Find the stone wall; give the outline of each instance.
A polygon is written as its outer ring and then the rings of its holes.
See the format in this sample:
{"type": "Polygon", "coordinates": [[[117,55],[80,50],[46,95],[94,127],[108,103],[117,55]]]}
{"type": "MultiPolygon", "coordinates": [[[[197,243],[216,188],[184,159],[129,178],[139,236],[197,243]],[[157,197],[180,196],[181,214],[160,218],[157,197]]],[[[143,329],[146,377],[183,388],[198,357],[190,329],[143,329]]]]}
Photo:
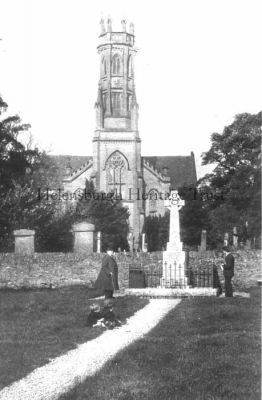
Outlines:
{"type": "MultiPolygon", "coordinates": [[[[104,254],[94,253],[87,256],[70,253],[36,253],[30,256],[19,256],[13,253],[2,254],[0,256],[0,288],[7,288],[59,287],[78,284],[83,285],[92,286],[96,279],[101,267],[101,261],[104,254]]],[[[234,252],[235,260],[235,270],[234,285],[236,290],[246,290],[253,286],[257,285],[257,280],[261,278],[261,252],[258,250],[242,250],[234,252]]],[[[139,253],[138,255],[120,254],[116,255],[119,271],[119,280],[120,288],[129,287],[129,268],[152,268],[153,265],[159,265],[162,259],[162,252],[155,253],[139,253]]],[[[214,263],[219,266],[223,261],[222,253],[212,251],[206,252],[189,252],[189,257],[188,264],[190,268],[195,268],[200,265],[202,267],[208,266],[214,263]]],[[[220,278],[223,284],[223,278],[222,271],[218,268],[220,278]]]]}
{"type": "MultiPolygon", "coordinates": [[[[70,253],[35,253],[34,255],[20,256],[13,253],[0,254],[0,288],[19,288],[50,287],[59,287],[78,284],[82,285],[93,286],[101,267],[101,263],[104,253],[92,253],[87,256],[85,255],[70,253]]],[[[142,254],[138,257],[127,254],[116,254],[119,272],[119,282],[120,288],[129,287],[129,270],[130,266],[134,266],[139,267],[162,257],[160,252],[152,255],[148,254],[142,254]]]]}
{"type": "Polygon", "coordinates": [[[88,257],[84,255],[79,255],[72,253],[36,253],[31,256],[20,256],[10,253],[5,254],[0,254],[0,287],[11,287],[15,288],[26,287],[57,287],[75,284],[85,284],[90,285],[95,280],[101,265],[101,254],[90,254],[88,257]]]}

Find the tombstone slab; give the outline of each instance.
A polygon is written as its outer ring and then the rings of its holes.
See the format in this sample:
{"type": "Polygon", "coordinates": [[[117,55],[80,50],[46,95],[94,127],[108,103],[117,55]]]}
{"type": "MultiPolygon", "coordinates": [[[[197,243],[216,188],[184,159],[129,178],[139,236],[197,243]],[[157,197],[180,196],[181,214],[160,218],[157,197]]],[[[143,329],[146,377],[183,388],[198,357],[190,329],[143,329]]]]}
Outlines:
{"type": "Polygon", "coordinates": [[[233,230],[233,244],[234,248],[238,248],[238,238],[237,227],[234,227],[233,230]]]}
{"type": "Polygon", "coordinates": [[[101,253],[101,232],[98,232],[97,235],[97,253],[101,253]]]}
{"type": "Polygon", "coordinates": [[[224,246],[228,246],[229,242],[229,235],[227,231],[224,235],[224,240],[223,244],[224,246]]]}
{"type": "Polygon", "coordinates": [[[206,250],[206,230],[202,230],[201,233],[201,241],[200,250],[201,252],[205,252],[206,250]]]}
{"type": "Polygon", "coordinates": [[[15,254],[24,255],[29,255],[34,254],[34,240],[35,232],[34,230],[20,229],[21,230],[16,230],[13,232],[15,239],[15,254]]]}
{"type": "Polygon", "coordinates": [[[93,235],[95,227],[93,224],[86,222],[82,222],[73,225],[74,239],[74,252],[79,253],[92,253],[93,251],[93,235]]]}
{"type": "Polygon", "coordinates": [[[134,237],[132,232],[131,231],[128,235],[128,239],[129,251],[131,253],[133,253],[134,249],[134,237]]]}
{"type": "Polygon", "coordinates": [[[147,252],[147,248],[146,235],[144,232],[142,235],[142,252],[147,252]]]}

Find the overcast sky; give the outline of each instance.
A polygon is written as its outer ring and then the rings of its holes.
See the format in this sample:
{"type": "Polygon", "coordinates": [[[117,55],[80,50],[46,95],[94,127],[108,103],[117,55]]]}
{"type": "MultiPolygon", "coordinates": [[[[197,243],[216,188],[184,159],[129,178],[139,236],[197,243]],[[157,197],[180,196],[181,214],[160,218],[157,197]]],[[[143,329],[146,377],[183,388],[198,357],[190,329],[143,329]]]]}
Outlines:
{"type": "Polygon", "coordinates": [[[31,123],[33,136],[37,144],[55,154],[92,155],[92,138],[95,125],[94,103],[96,99],[99,74],[97,49],[99,30],[99,22],[102,16],[106,18],[110,15],[113,21],[113,29],[119,30],[123,18],[134,23],[138,51],[135,63],[137,97],[140,108],[139,126],[143,155],[187,155],[193,150],[197,158],[210,147],[210,136],[212,132],[222,132],[223,127],[231,123],[235,114],[245,112],[256,113],[262,109],[262,53],[261,49],[262,27],[262,2],[255,0],[165,0],[159,1],[129,0],[0,0],[0,89],[0,93],[8,104],[12,113],[19,113],[24,122],[31,123]]]}

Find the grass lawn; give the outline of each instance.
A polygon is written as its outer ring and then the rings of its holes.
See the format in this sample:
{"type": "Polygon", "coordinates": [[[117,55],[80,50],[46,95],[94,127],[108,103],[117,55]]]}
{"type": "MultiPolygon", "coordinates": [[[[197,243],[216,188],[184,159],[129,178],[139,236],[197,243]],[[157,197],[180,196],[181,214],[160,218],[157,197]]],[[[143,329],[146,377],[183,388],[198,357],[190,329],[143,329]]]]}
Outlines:
{"type": "Polygon", "coordinates": [[[260,296],[252,298],[197,298],[185,299],[153,330],[145,337],[120,353],[111,361],[96,375],[77,387],[70,393],[61,397],[61,400],[189,400],[260,400],[260,356],[260,296]]]}
{"type": "MultiPolygon", "coordinates": [[[[86,341],[93,339],[102,333],[105,329],[100,327],[88,328],[85,324],[90,305],[95,302],[100,304],[103,300],[87,299],[91,296],[86,287],[72,287],[52,290],[12,291],[0,291],[0,389],[32,372],[36,368],[46,364],[49,360],[58,356],[86,341]]],[[[117,299],[115,313],[122,318],[127,318],[146,305],[149,300],[136,298],[122,297],[117,299]]]]}

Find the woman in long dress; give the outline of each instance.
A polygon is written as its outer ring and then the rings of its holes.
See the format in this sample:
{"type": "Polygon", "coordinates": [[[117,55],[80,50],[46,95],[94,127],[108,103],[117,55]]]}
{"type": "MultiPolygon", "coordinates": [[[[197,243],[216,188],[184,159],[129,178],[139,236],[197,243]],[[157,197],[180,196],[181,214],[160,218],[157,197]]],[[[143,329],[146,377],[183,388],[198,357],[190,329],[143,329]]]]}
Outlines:
{"type": "Polygon", "coordinates": [[[118,269],[117,264],[114,258],[113,257],[113,252],[112,250],[108,250],[106,255],[104,257],[103,256],[101,269],[95,283],[95,288],[104,295],[105,295],[106,300],[108,298],[113,298],[113,294],[115,290],[119,290],[118,279],[118,269]]]}

